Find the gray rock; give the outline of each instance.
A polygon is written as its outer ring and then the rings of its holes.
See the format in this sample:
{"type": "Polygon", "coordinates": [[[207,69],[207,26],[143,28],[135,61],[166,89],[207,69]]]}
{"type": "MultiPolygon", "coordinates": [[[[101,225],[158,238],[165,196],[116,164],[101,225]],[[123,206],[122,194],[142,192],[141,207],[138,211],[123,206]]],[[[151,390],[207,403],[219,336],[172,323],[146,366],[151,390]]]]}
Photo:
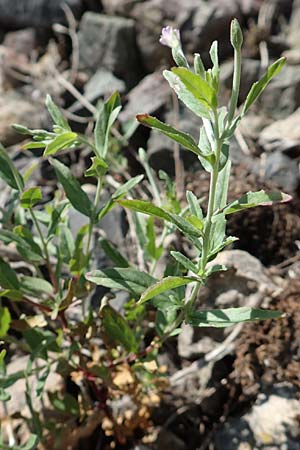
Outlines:
{"type": "Polygon", "coordinates": [[[286,383],[279,385],[275,385],[270,392],[260,394],[250,411],[242,417],[227,420],[221,429],[216,432],[215,439],[215,446],[216,450],[240,450],[244,449],[263,450],[300,450],[300,433],[299,424],[300,404],[299,400],[295,398],[296,390],[286,383]]]}
{"type": "Polygon", "coordinates": [[[151,114],[158,111],[166,102],[170,96],[170,89],[168,84],[161,74],[162,73],[156,72],[149,75],[142,79],[142,81],[130,91],[127,97],[127,103],[119,115],[119,119],[121,122],[125,122],[134,118],[139,113],[144,113],[151,114]]]}
{"type": "Polygon", "coordinates": [[[264,179],[273,181],[277,185],[287,192],[295,192],[298,187],[300,182],[299,169],[298,164],[296,160],[292,159],[279,151],[275,152],[267,155],[265,159],[263,160],[263,164],[259,163],[255,163],[253,167],[254,172],[258,174],[264,178],[264,179]]]}
{"type": "MultiPolygon", "coordinates": [[[[89,80],[85,85],[84,90],[84,96],[89,102],[93,102],[102,97],[108,97],[113,93],[117,91],[122,94],[126,90],[126,86],[123,80],[121,80],[116,77],[110,72],[104,69],[99,69],[89,80]]],[[[68,111],[75,112],[83,108],[81,102],[77,101],[72,106],[68,111]]]]}
{"type": "Polygon", "coordinates": [[[287,151],[300,146],[300,107],[295,112],[286,118],[281,120],[276,121],[271,124],[262,130],[259,136],[259,145],[266,151],[287,151]]]}
{"type": "Polygon", "coordinates": [[[40,103],[34,102],[31,98],[27,98],[15,91],[9,91],[2,94],[0,98],[0,142],[6,146],[15,144],[24,140],[24,136],[17,133],[12,129],[11,125],[15,123],[27,126],[33,129],[42,127],[43,120],[45,120],[46,114],[44,109],[40,103]]]}
{"type": "MultiPolygon", "coordinates": [[[[198,298],[199,305],[205,309],[234,307],[245,306],[255,306],[268,299],[267,294],[276,288],[266,274],[264,267],[259,260],[246,252],[241,250],[228,250],[220,253],[216,259],[209,264],[213,265],[218,264],[224,265],[229,269],[225,272],[220,272],[216,273],[209,278],[207,283],[200,291],[198,298]]],[[[185,358],[194,358],[213,350],[218,344],[224,340],[227,331],[223,329],[198,329],[194,328],[189,325],[184,325],[182,331],[178,337],[178,351],[179,355],[185,358]]]]}
{"type": "MultiPolygon", "coordinates": [[[[243,58],[242,70],[241,79],[241,86],[239,96],[239,102],[243,103],[253,83],[258,80],[260,69],[260,61],[248,58],[243,58]]],[[[233,68],[233,61],[229,60],[221,64],[220,71],[220,78],[221,86],[227,90],[231,90],[232,86],[233,68]]]]}
{"type": "Polygon", "coordinates": [[[274,78],[258,100],[257,109],[268,114],[274,119],[283,119],[294,112],[300,105],[300,66],[294,65],[286,65],[278,75],[274,78]]]}
{"type": "Polygon", "coordinates": [[[136,4],[140,2],[140,0],[102,0],[103,7],[106,14],[113,15],[117,14],[115,15],[129,16],[133,8],[136,4]]]}
{"type": "Polygon", "coordinates": [[[83,0],[17,0],[13,1],[9,0],[0,0],[0,26],[8,29],[12,29],[28,27],[37,27],[50,28],[55,23],[66,23],[66,17],[62,7],[65,2],[71,9],[76,18],[80,17],[83,10],[83,0]]]}
{"type": "Polygon", "coordinates": [[[133,20],[119,17],[108,16],[91,12],[86,12],[82,18],[78,35],[79,43],[79,48],[80,68],[90,73],[94,73],[100,68],[105,69],[114,73],[118,77],[125,80],[129,86],[134,85],[139,71],[138,57],[135,39],[135,25],[133,20]]]}

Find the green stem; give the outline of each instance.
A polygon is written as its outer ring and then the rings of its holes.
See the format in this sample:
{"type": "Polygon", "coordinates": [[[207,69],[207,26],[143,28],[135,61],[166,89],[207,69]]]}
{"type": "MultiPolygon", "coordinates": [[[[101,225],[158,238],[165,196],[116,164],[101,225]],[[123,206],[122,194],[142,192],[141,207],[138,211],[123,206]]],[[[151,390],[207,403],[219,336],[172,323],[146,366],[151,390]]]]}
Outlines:
{"type": "Polygon", "coordinates": [[[220,139],[219,132],[218,118],[217,111],[214,111],[215,133],[215,146],[216,144],[215,153],[215,161],[212,172],[210,185],[208,207],[206,219],[205,224],[203,242],[203,250],[201,258],[201,272],[204,272],[207,262],[210,244],[210,234],[212,223],[212,217],[214,213],[215,208],[216,190],[219,172],[219,167],[220,157],[222,145],[222,140],[220,139]]]}
{"type": "Polygon", "coordinates": [[[93,214],[90,220],[89,226],[87,243],[86,250],[86,254],[88,255],[90,251],[91,241],[92,240],[93,228],[95,224],[96,220],[96,216],[102,188],[102,178],[100,175],[97,182],[97,186],[96,193],[94,203],[94,209],[93,214]]]}
{"type": "Polygon", "coordinates": [[[50,278],[54,288],[55,292],[58,292],[59,288],[58,282],[52,268],[49,254],[46,241],[45,240],[39,223],[36,217],[32,208],[29,208],[29,211],[32,218],[34,224],[36,228],[41,241],[43,247],[46,264],[48,269],[50,278]]]}
{"type": "Polygon", "coordinates": [[[227,121],[229,127],[234,117],[235,112],[237,107],[238,100],[240,88],[241,70],[241,49],[239,48],[234,50],[234,72],[233,76],[232,93],[230,103],[229,111],[227,121]]]}

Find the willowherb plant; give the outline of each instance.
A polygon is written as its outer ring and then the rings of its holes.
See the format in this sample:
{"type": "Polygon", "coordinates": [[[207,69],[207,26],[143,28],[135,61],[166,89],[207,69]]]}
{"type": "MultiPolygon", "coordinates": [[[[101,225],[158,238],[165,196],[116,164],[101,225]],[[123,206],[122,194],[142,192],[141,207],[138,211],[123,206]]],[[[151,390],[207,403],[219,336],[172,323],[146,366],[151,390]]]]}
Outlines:
{"type": "MultiPolygon", "coordinates": [[[[11,196],[7,209],[1,208],[0,241],[13,249],[26,264],[27,272],[23,273],[13,268],[6,257],[0,257],[0,337],[6,345],[0,354],[0,401],[9,401],[8,388],[21,377],[26,379],[26,399],[32,416],[28,423],[32,434],[25,448],[32,449],[40,441],[52,448],[67,448],[65,427],[76,427],[93,413],[98,417],[100,413],[110,420],[116,436],[123,432],[112,416],[108,402],[116,392],[115,373],[123,365],[131,372],[132,384],[128,389],[137,405],[140,401],[144,377],[155,382],[155,373],[148,369],[147,362],[156,358],[158,349],[167,338],[178,333],[183,322],[199,327],[227,327],[241,322],[280,317],[282,312],[245,307],[207,310],[197,310],[196,300],[199,290],[211,274],[226,268],[213,262],[219,252],[234,241],[234,237],[226,237],[226,216],[245,209],[288,200],[289,196],[279,192],[250,192],[228,204],[227,195],[231,164],[230,160],[229,141],[243,116],[284,64],[283,57],[272,64],[262,78],[252,86],[244,104],[239,111],[237,107],[240,86],[242,33],[238,22],[234,20],[231,26],[231,40],[234,50],[234,72],[231,99],[228,108],[218,108],[219,70],[217,41],[209,49],[213,68],[206,70],[198,53],[194,57],[194,68],[190,68],[181,45],[179,31],[168,27],[163,29],[161,43],[170,47],[177,67],[164,71],[164,76],[181,101],[202,121],[198,143],[189,135],[146,114],[137,115],[138,122],[161,132],[197,156],[204,169],[211,174],[207,212],[204,216],[199,199],[190,191],[186,191],[187,207],[181,207],[172,181],[163,171],[159,175],[166,188],[161,192],[145,151],[140,149],[139,156],[149,182],[155,203],[124,198],[141,180],[143,176],[134,177],[116,189],[103,204],[102,192],[110,167],[110,132],[121,108],[119,94],[113,94],[99,109],[92,141],[73,130],[51,98],[47,97],[46,104],[54,124],[52,131],[34,130],[15,124],[17,131],[32,138],[23,148],[44,150],[44,157],[48,157],[62,189],[57,192],[53,200],[44,206],[42,188],[32,185],[31,176],[35,168],[34,164],[23,175],[18,172],[4,149],[0,145],[0,176],[11,189],[11,196]],[[91,270],[93,251],[92,241],[95,228],[101,226],[101,220],[117,204],[131,210],[144,270],[138,270],[136,261],[131,261],[103,236],[100,240],[101,246],[115,266],[102,270],[91,270]],[[56,371],[76,382],[81,394],[78,398],[57,392],[48,396],[53,408],[64,414],[62,422],[44,420],[33,410],[32,395],[41,398],[50,369],[57,366],[56,371]],[[97,180],[96,196],[91,200],[69,168],[55,157],[61,150],[72,149],[79,145],[89,146],[92,154],[92,165],[84,174],[97,180]],[[192,259],[178,251],[169,251],[173,264],[166,264],[162,279],[157,279],[154,274],[166,245],[166,237],[178,229],[192,245],[196,256],[192,259]],[[129,293],[124,315],[112,308],[109,294],[101,299],[100,312],[95,311],[87,301],[94,284],[129,293]],[[26,370],[7,375],[4,360],[8,346],[30,355],[26,370]],[[155,328],[157,335],[147,348],[143,342],[147,329],[147,304],[156,310],[155,328]],[[86,217],[86,223],[74,237],[71,232],[68,211],[72,207],[86,217]],[[68,315],[69,310],[77,303],[82,303],[82,317],[75,320],[68,315]],[[30,378],[35,376],[39,382],[33,393],[30,378]],[[156,219],[163,220],[163,229],[157,234],[156,219]],[[19,303],[26,305],[25,312],[20,310],[19,303]],[[94,351],[101,345],[101,352],[94,351]]],[[[0,437],[0,448],[12,448],[0,437]]]]}
{"type": "Polygon", "coordinates": [[[281,58],[272,64],[262,78],[252,86],[240,111],[237,108],[239,94],[241,73],[241,50],[243,39],[241,28],[237,20],[231,22],[231,43],[234,49],[234,71],[231,97],[229,107],[218,107],[219,79],[218,45],[216,41],[211,46],[210,53],[212,68],[206,70],[199,54],[194,54],[194,68],[190,67],[181,45],[179,31],[170,27],[163,28],[160,40],[162,44],[170,47],[177,67],[164,71],[163,75],[180,100],[202,121],[198,143],[189,135],[146,114],[139,114],[136,119],[142,124],[159,131],[198,156],[199,161],[205,170],[210,173],[210,184],[207,213],[204,217],[199,199],[190,191],[186,192],[188,207],[178,211],[178,206],[165,208],[146,201],[138,200],[119,200],[119,204],[134,211],[163,220],[169,224],[169,230],[178,229],[192,244],[197,255],[193,260],[176,250],[169,253],[178,264],[174,273],[157,280],[153,278],[152,274],[141,272],[131,268],[117,268],[104,271],[95,271],[86,275],[87,279],[95,283],[110,287],[127,289],[142,304],[151,301],[158,311],[156,324],[161,343],[169,336],[180,331],[180,326],[183,321],[197,327],[225,327],[242,322],[279,317],[282,313],[247,307],[207,310],[196,310],[196,302],[198,291],[212,273],[225,270],[225,266],[212,263],[220,251],[235,241],[235,237],[226,237],[226,217],[231,214],[260,205],[267,205],[288,200],[289,196],[280,192],[267,193],[262,190],[258,192],[248,192],[239,199],[229,203],[227,199],[228,187],[231,165],[229,149],[229,141],[240,121],[271,80],[283,67],[285,60],[281,58]],[[185,288],[188,284],[194,286],[187,298],[185,288]]]}

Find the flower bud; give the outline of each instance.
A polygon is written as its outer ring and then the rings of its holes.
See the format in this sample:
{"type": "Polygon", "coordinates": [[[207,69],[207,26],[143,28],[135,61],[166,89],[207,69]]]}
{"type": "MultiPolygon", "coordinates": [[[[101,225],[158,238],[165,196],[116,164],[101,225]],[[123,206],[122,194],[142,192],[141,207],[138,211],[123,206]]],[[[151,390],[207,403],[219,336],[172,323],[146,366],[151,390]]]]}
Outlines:
{"type": "Polygon", "coordinates": [[[241,28],[237,19],[233,19],[231,23],[231,32],[230,37],[231,43],[235,50],[240,49],[243,43],[243,36],[241,28]]]}
{"type": "Polygon", "coordinates": [[[163,45],[170,47],[170,48],[181,47],[180,38],[180,33],[178,29],[175,29],[169,26],[167,26],[162,29],[161,36],[159,42],[163,45]]]}

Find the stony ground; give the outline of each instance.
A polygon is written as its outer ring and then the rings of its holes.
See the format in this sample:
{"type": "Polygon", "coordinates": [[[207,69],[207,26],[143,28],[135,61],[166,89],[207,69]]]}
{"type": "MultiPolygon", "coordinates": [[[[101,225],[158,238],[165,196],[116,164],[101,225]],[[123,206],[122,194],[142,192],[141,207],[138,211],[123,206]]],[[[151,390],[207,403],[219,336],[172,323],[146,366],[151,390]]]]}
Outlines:
{"type": "MultiPolygon", "coordinates": [[[[171,375],[170,384],[164,387],[159,406],[153,409],[150,419],[118,449],[152,450],[268,450],[300,450],[300,306],[300,177],[299,170],[300,148],[300,0],[293,0],[65,0],[18,0],[0,0],[0,141],[7,149],[21,170],[40,156],[20,151],[20,137],[10,127],[11,123],[21,123],[32,128],[49,127],[49,120],[44,108],[44,97],[48,92],[62,108],[76,130],[89,132],[96,102],[117,90],[121,93],[124,107],[120,117],[120,128],[142,111],[153,114],[169,123],[178,123],[179,127],[197,137],[199,124],[187,109],[175,105],[168,86],[161,74],[162,68],[172,65],[168,49],[158,44],[161,26],[170,24],[180,28],[184,47],[189,56],[199,51],[207,63],[210,43],[218,38],[220,45],[222,84],[222,99],[226,104],[232,76],[232,55],[228,33],[230,21],[234,16],[240,20],[245,34],[244,57],[240,103],[244,101],[249,88],[270,62],[284,54],[288,64],[263,95],[255,109],[243,121],[233,140],[231,150],[234,163],[230,196],[234,198],[249,190],[280,188],[293,196],[292,202],[271,209],[263,207],[235,216],[229,223],[229,233],[240,238],[235,247],[219,256],[220,261],[229,267],[229,271],[212,279],[198,299],[208,306],[260,305],[282,310],[287,314],[282,321],[240,326],[226,332],[218,330],[201,331],[185,326],[179,338],[167,343],[161,356],[161,363],[171,375]]],[[[122,152],[115,155],[115,176],[140,173],[141,168],[136,157],[139,146],[147,148],[153,169],[163,169],[174,177],[175,171],[172,147],[167,139],[147,130],[138,129],[122,152]]],[[[206,195],[209,181],[205,172],[200,170],[193,158],[181,151],[184,170],[181,174],[186,186],[200,197],[206,195]]],[[[123,215],[118,211],[102,225],[118,246],[126,247],[126,229],[123,215]]],[[[78,443],[74,449],[109,449],[111,440],[98,425],[94,432],[78,443]]],[[[80,180],[89,155],[84,149],[63,156],[80,180]]],[[[44,161],[36,172],[36,181],[50,198],[56,183],[44,161]]],[[[12,413],[22,409],[22,403],[10,404],[12,413]]],[[[23,386],[14,392],[14,402],[19,401],[23,386]]],[[[0,201],[5,207],[6,194],[4,189],[0,201]]],[[[187,249],[185,242],[178,241],[177,245],[187,249]]],[[[79,227],[77,215],[73,221],[79,227]]]]}

